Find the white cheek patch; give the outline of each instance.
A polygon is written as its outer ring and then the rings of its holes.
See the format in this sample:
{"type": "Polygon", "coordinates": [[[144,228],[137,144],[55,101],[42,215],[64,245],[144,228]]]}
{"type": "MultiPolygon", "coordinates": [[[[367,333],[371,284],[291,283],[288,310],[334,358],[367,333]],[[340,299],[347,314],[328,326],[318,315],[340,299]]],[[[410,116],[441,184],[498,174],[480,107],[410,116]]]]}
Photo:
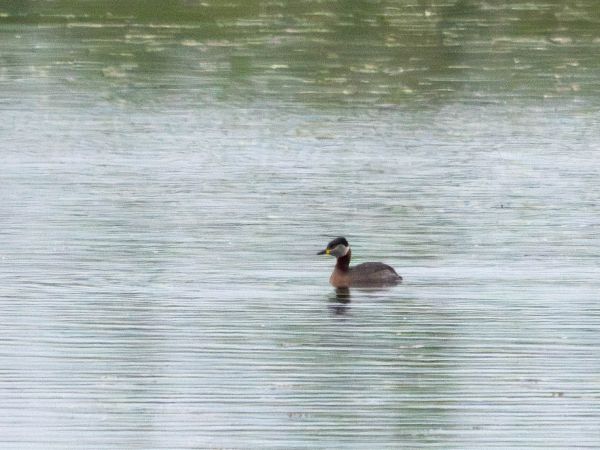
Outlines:
{"type": "Polygon", "coordinates": [[[347,255],[349,250],[350,250],[350,247],[347,247],[343,244],[339,244],[335,249],[335,254],[338,255],[338,258],[342,256],[346,256],[347,255]]]}

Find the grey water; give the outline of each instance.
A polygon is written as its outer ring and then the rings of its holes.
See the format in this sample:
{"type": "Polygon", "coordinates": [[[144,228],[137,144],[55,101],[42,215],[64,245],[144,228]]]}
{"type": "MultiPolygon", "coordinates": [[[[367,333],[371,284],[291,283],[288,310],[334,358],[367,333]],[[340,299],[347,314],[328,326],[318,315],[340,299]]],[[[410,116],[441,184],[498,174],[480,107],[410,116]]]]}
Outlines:
{"type": "Polygon", "coordinates": [[[600,17],[594,0],[508,2],[503,6],[481,1],[218,1],[59,1],[0,1],[0,443],[2,448],[597,448],[600,444],[600,17]],[[382,261],[394,266],[405,282],[394,288],[337,294],[327,282],[335,261],[315,254],[335,236],[348,237],[355,262],[382,261]]]}

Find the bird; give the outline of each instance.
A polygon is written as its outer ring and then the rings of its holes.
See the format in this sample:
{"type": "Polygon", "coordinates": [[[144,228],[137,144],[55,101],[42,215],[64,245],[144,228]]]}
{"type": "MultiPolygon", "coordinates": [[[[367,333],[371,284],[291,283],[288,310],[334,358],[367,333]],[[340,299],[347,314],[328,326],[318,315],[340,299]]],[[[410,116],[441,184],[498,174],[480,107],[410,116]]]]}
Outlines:
{"type": "Polygon", "coordinates": [[[337,260],[335,267],[330,277],[329,281],[332,286],[336,288],[361,287],[375,287],[396,285],[402,281],[402,277],[389,265],[379,262],[367,262],[350,267],[351,251],[347,238],[339,237],[329,242],[324,250],[319,251],[317,255],[325,254],[335,256],[337,260]]]}

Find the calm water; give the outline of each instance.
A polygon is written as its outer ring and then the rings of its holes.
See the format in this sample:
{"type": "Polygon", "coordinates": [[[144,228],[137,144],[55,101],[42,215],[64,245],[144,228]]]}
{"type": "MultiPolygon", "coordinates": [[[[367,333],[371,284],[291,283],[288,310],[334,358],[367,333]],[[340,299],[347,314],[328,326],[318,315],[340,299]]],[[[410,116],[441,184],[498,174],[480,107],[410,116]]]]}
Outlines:
{"type": "Polygon", "coordinates": [[[510,8],[477,1],[232,2],[85,1],[0,1],[0,441],[2,448],[415,448],[600,447],[600,157],[600,18],[595,0],[515,2],[510,8]],[[396,267],[406,283],[388,290],[351,291],[349,298],[339,298],[327,282],[334,261],[314,254],[338,234],[349,238],[355,261],[382,260],[396,267]]]}

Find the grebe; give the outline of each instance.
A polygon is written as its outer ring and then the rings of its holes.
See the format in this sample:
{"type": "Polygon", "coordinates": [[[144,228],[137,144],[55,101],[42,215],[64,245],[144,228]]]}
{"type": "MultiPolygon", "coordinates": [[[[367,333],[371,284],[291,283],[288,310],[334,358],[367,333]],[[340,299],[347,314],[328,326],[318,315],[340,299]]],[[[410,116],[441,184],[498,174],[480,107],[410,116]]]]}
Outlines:
{"type": "Polygon", "coordinates": [[[350,267],[351,251],[347,240],[343,237],[339,237],[328,243],[325,249],[317,253],[319,255],[323,254],[332,255],[337,258],[337,262],[329,280],[330,284],[336,288],[359,287],[368,287],[387,286],[394,285],[402,281],[402,277],[390,266],[379,262],[369,262],[350,267]]]}

